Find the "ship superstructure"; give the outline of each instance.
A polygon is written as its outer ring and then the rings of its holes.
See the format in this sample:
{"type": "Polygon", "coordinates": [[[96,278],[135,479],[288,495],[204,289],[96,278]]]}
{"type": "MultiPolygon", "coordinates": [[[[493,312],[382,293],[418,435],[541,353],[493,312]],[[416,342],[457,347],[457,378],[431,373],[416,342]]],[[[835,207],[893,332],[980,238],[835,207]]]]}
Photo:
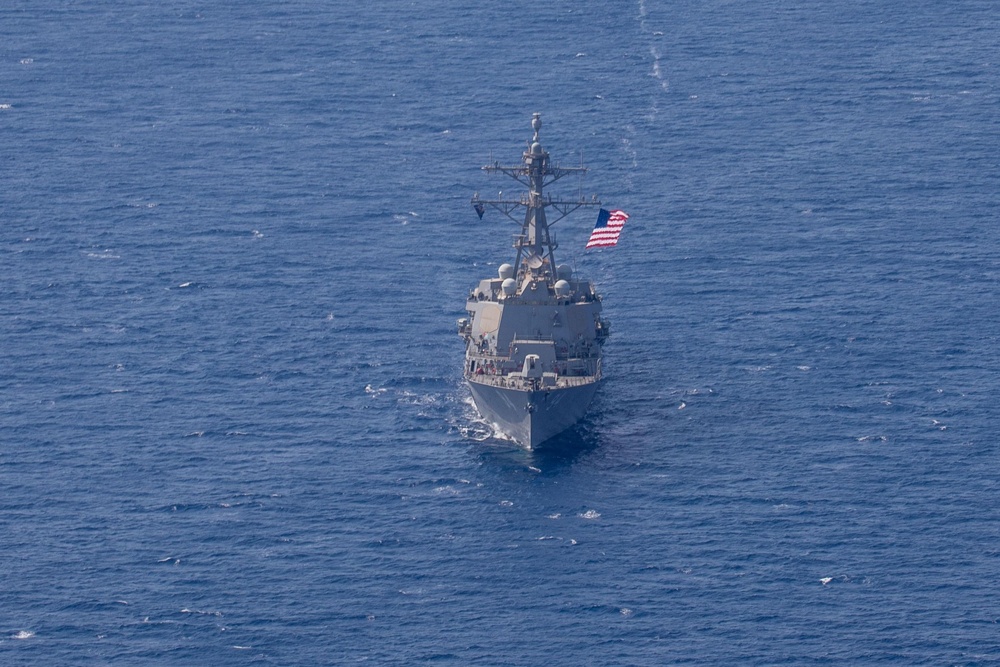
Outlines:
{"type": "Polygon", "coordinates": [[[471,201],[481,217],[487,206],[494,208],[521,225],[521,233],[514,235],[515,263],[501,265],[496,277],[484,279],[470,292],[467,303],[468,318],[459,319],[459,333],[466,342],[465,376],[480,414],[507,435],[528,448],[534,448],[575,424],[586,412],[602,377],[601,348],[609,333],[609,323],[601,317],[601,299],[590,281],[576,276],[568,265],[556,263],[557,244],[549,227],[582,206],[600,206],[598,199],[560,200],[544,194],[544,188],[564,176],[586,172],[584,167],[566,168],[553,166],[539,139],[542,118],[536,113],[531,121],[534,134],[520,165],[502,166],[497,163],[482,168],[488,173],[503,173],[528,187],[527,193],[516,199],[507,198],[485,199],[476,194],[471,201]],[[511,215],[523,207],[523,222],[511,215]],[[552,222],[547,219],[547,209],[558,214],[552,222]]]}

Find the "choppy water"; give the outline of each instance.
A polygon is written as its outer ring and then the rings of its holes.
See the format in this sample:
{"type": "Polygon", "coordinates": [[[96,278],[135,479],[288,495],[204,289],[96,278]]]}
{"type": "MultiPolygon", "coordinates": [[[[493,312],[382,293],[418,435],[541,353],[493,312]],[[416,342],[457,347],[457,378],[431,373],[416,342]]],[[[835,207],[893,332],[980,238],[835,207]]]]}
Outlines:
{"type": "Polygon", "coordinates": [[[988,664],[1000,659],[998,460],[1000,117],[1000,17],[993,2],[756,2],[505,3],[482,7],[444,0],[356,5],[299,1],[275,3],[9,3],[0,10],[0,350],[0,663],[12,665],[229,664],[988,664]],[[460,382],[462,347],[454,328],[469,286],[509,259],[510,225],[474,214],[468,197],[511,187],[478,171],[490,158],[517,161],[534,111],[543,112],[543,143],[557,161],[593,168],[582,187],[632,215],[617,249],[582,253],[592,219],[584,214],[557,225],[563,255],[597,282],[614,329],[604,359],[607,379],[587,421],[549,452],[528,453],[487,435],[460,382]]]}

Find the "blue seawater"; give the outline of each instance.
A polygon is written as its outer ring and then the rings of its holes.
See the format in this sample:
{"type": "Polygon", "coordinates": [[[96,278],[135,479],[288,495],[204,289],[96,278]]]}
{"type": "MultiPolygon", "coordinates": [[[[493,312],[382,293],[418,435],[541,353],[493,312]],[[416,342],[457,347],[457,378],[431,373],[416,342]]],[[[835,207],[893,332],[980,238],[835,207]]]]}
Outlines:
{"type": "Polygon", "coordinates": [[[7,0],[0,19],[0,665],[325,665],[329,664],[628,665],[990,664],[1000,660],[1000,511],[997,504],[1000,367],[1000,13],[992,0],[526,2],[192,2],[7,0]],[[524,452],[479,424],[461,380],[462,345],[454,330],[469,286],[510,258],[513,226],[494,216],[478,221],[468,198],[515,187],[478,171],[489,160],[518,161],[535,111],[543,113],[542,141],[558,163],[591,167],[583,184],[563,182],[565,194],[594,193],[632,215],[617,249],[582,252],[593,218],[581,212],[557,225],[561,256],[597,282],[614,329],[606,350],[606,381],[587,419],[548,451],[524,452]]]}

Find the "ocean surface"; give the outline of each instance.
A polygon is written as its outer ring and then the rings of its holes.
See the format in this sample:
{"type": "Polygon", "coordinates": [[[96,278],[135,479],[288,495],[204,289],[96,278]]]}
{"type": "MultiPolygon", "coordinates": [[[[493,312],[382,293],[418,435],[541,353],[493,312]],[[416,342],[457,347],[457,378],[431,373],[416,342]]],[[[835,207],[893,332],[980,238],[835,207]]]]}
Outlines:
{"type": "Polygon", "coordinates": [[[468,3],[451,0],[272,3],[6,0],[0,17],[0,665],[983,665],[1000,663],[1000,13],[994,0],[629,1],[468,3]],[[582,183],[565,178],[553,192],[594,194],[632,216],[616,249],[583,252],[594,212],[579,212],[556,225],[561,257],[597,283],[613,332],[604,352],[606,379],[587,419],[545,451],[525,452],[479,421],[461,377],[463,347],[455,329],[469,288],[511,257],[513,226],[494,213],[479,221],[468,199],[519,187],[478,167],[521,159],[533,112],[542,112],[542,143],[558,164],[591,168],[582,183]]]}

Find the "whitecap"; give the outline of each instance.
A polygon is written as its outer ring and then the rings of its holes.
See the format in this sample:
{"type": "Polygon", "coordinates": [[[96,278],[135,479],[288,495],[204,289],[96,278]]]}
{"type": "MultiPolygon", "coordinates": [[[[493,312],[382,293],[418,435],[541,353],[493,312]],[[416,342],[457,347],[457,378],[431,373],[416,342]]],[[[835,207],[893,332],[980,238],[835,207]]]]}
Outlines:
{"type": "Polygon", "coordinates": [[[1,104],[0,105],[0,110],[4,110],[11,109],[12,105],[8,103],[3,103],[1,104]]]}
{"type": "Polygon", "coordinates": [[[505,507],[509,507],[513,506],[513,502],[508,500],[501,500],[498,505],[505,507]]]}
{"type": "Polygon", "coordinates": [[[597,519],[601,517],[600,513],[592,509],[580,514],[579,513],[579,517],[587,519],[597,519]]]}
{"type": "Polygon", "coordinates": [[[832,577],[825,577],[820,579],[821,584],[825,586],[826,585],[830,583],[833,579],[832,577]]]}
{"type": "Polygon", "coordinates": [[[561,518],[561,514],[559,513],[555,513],[553,514],[547,515],[547,518],[552,519],[557,519],[561,518]]]}
{"type": "Polygon", "coordinates": [[[22,630],[11,636],[12,639],[17,639],[21,640],[28,639],[35,636],[35,633],[31,631],[22,630]]]}

